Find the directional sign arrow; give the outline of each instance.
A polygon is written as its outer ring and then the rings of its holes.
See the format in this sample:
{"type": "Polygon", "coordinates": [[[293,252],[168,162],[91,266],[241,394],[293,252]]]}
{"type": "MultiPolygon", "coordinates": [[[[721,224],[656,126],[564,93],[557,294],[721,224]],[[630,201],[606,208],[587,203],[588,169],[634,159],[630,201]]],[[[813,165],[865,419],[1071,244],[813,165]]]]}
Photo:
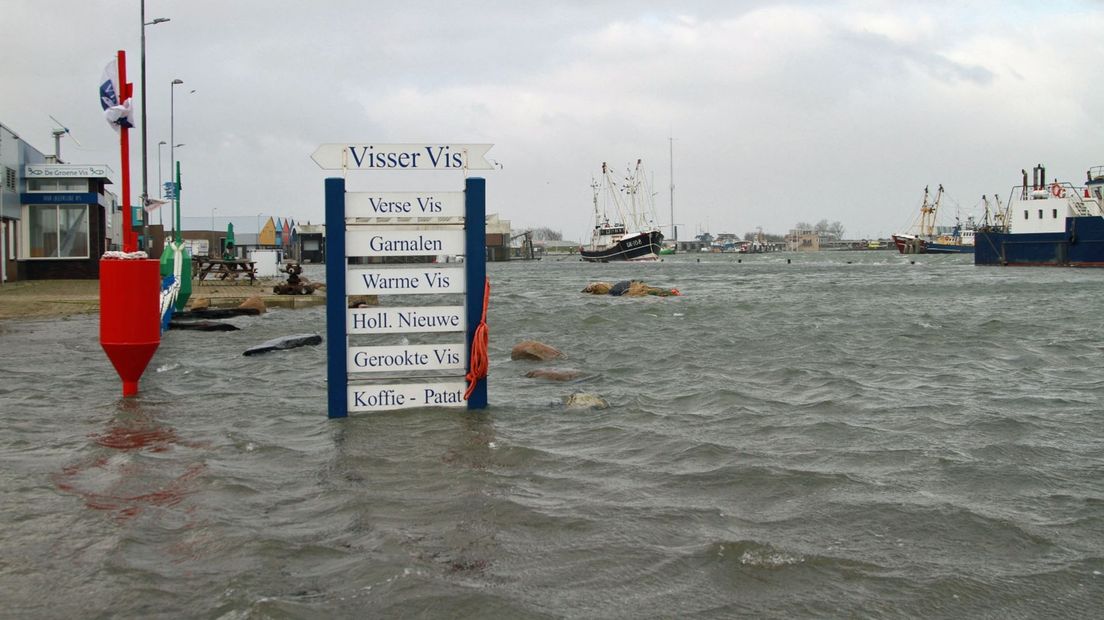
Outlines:
{"type": "Polygon", "coordinates": [[[330,143],[320,145],[311,157],[320,168],[328,170],[356,169],[362,170],[489,170],[495,167],[483,157],[494,144],[416,144],[330,143]]]}

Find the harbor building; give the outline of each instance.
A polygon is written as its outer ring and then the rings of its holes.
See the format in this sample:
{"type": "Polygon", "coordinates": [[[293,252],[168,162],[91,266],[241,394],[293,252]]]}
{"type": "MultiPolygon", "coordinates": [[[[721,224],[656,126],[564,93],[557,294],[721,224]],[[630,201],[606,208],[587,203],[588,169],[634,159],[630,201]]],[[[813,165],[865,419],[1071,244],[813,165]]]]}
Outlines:
{"type": "Polygon", "coordinates": [[[25,141],[13,130],[0,123],[0,284],[7,281],[45,279],[96,279],[99,275],[99,259],[104,252],[113,248],[113,232],[119,231],[121,218],[115,194],[109,191],[111,168],[103,164],[75,164],[62,162],[59,151],[60,132],[55,132],[55,154],[46,155],[25,141]]]}

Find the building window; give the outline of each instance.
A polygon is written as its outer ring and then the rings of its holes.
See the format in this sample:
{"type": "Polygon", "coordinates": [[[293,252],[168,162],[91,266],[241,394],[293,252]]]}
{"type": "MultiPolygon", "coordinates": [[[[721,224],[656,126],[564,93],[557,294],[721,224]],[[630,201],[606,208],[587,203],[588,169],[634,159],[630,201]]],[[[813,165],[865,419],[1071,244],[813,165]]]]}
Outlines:
{"type": "Polygon", "coordinates": [[[3,182],[5,188],[12,191],[16,191],[16,172],[13,168],[4,167],[4,177],[3,182]]]}
{"type": "Polygon", "coordinates": [[[1055,220],[1058,216],[1057,209],[1052,209],[1052,216],[1055,220]]]}
{"type": "Polygon", "coordinates": [[[1024,210],[1024,216],[1025,220],[1028,220],[1029,218],[1029,212],[1028,210],[1024,210]]]}
{"type": "Polygon", "coordinates": [[[89,258],[88,205],[29,205],[28,210],[28,258],[89,258]]]}
{"type": "Polygon", "coordinates": [[[1038,211],[1038,217],[1040,220],[1043,219],[1043,211],[1044,210],[1040,209],[1038,211]]]}
{"type": "Polygon", "coordinates": [[[87,178],[50,178],[48,179],[28,179],[28,192],[56,192],[60,191],[77,192],[88,192],[89,184],[87,178]]]}

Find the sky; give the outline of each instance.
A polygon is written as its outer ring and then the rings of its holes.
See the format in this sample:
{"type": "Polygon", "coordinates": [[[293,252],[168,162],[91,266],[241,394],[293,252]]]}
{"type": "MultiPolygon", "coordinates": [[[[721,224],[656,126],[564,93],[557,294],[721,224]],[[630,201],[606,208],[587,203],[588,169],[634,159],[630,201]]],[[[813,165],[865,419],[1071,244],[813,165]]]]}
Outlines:
{"type": "MultiPolygon", "coordinates": [[[[839,221],[847,238],[887,237],[915,220],[925,186],[945,188],[944,216],[980,214],[981,195],[1007,197],[1024,170],[1042,162],[1050,177],[1082,183],[1089,167],[1104,164],[1104,35],[1104,2],[941,2],[826,1],[608,2],[294,0],[146,0],[146,22],[162,16],[172,21],[146,26],[147,181],[152,197],[168,174],[170,132],[183,147],[174,150],[183,170],[182,212],[186,217],[270,214],[322,222],[324,172],[309,157],[323,143],[494,143],[488,155],[500,168],[473,174],[487,178],[487,210],[511,221],[515,231],[544,226],[581,241],[593,225],[591,182],[605,163],[624,171],[640,157],[651,176],[658,222],[670,226],[672,207],[681,240],[699,233],[784,233],[798,222],[839,221]]],[[[103,119],[96,86],[117,49],[126,49],[136,105],[140,100],[141,0],[2,0],[0,121],[41,152],[53,153],[54,117],[70,131],[60,145],[66,163],[106,163],[119,174],[118,137],[103,119]]],[[[429,172],[350,172],[350,191],[460,190],[461,175],[429,172]]],[[[133,202],[141,192],[141,133],[131,131],[133,202]]]]}

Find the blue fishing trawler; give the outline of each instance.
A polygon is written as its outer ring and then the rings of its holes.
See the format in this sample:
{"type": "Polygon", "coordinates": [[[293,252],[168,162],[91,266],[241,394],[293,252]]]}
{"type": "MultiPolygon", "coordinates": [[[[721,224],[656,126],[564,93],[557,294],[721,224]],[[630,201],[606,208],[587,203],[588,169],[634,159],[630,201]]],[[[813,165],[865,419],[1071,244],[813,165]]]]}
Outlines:
{"type": "Polygon", "coordinates": [[[1026,169],[1022,172],[1023,183],[1013,188],[1007,207],[999,210],[994,222],[979,229],[975,237],[975,265],[1104,267],[1104,165],[1087,170],[1087,181],[1083,187],[1069,182],[1047,181],[1045,168],[1040,164],[1034,168],[1032,182],[1028,184],[1026,169]]]}

